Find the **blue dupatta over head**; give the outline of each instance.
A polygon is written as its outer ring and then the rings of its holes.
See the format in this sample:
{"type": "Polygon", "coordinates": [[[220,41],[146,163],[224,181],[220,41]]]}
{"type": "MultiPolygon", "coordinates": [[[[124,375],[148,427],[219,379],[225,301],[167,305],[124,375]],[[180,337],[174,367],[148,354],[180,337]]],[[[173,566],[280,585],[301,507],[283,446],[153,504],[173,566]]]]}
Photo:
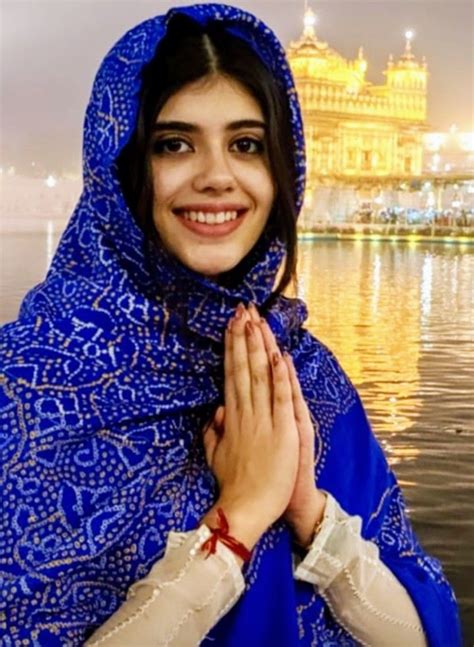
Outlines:
{"type": "MultiPolygon", "coordinates": [[[[152,264],[145,262],[146,241],[126,205],[117,176],[117,158],[136,126],[142,67],[151,60],[173,13],[185,13],[203,25],[216,20],[254,49],[286,92],[292,120],[298,203],[301,207],[304,183],[304,144],[300,110],[284,50],[269,28],[249,13],[225,5],[209,4],[177,8],[134,27],[112,48],[98,71],[84,122],[84,189],[45,279],[24,299],[18,320],[3,327],[0,338],[0,645],[79,645],[121,605],[131,584],[145,575],[164,552],[168,531],[193,529],[217,497],[215,481],[204,459],[201,427],[223,397],[223,330],[239,301],[254,301],[266,316],[281,346],[292,354],[309,407],[317,423],[315,469],[318,485],[331,492],[348,513],[361,515],[363,536],[378,544],[382,560],[408,590],[418,610],[430,645],[455,646],[460,642],[455,599],[437,561],[423,553],[407,519],[400,489],[368,424],[358,394],[330,352],[303,327],[307,309],[301,301],[280,297],[268,304],[284,251],[281,242],[263,237],[251,253],[248,273],[237,288],[226,288],[188,270],[162,250],[155,251],[152,264]]],[[[355,641],[333,618],[323,599],[310,584],[293,579],[290,534],[284,523],[278,522],[263,535],[245,572],[246,593],[205,638],[222,647],[317,645],[353,645],[355,641]]]]}

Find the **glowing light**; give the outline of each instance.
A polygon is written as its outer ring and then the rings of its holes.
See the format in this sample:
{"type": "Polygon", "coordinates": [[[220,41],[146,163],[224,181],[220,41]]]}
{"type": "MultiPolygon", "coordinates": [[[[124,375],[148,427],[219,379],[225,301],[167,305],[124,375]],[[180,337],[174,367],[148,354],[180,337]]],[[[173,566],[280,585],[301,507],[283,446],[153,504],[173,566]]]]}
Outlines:
{"type": "Polygon", "coordinates": [[[309,191],[306,191],[304,197],[303,206],[306,210],[308,207],[308,209],[312,207],[313,203],[313,193],[309,191]]]}
{"type": "Polygon", "coordinates": [[[45,181],[46,186],[50,187],[48,188],[53,188],[56,186],[57,182],[56,178],[52,175],[49,175],[45,181]]]}
{"type": "MultiPolygon", "coordinates": [[[[319,28],[319,19],[309,6],[311,0],[306,0],[304,7],[304,32],[302,37],[291,43],[288,49],[288,56],[296,81],[302,81],[301,106],[305,118],[314,112],[320,110],[335,113],[327,137],[339,142],[339,123],[347,132],[347,144],[333,146],[323,140],[311,125],[307,131],[308,179],[318,185],[321,176],[349,176],[357,178],[364,176],[369,172],[373,176],[422,175],[423,143],[422,137],[417,138],[409,145],[410,151],[405,153],[405,144],[398,137],[398,119],[415,123],[417,132],[421,121],[426,121],[426,69],[410,51],[410,40],[416,36],[412,28],[400,29],[400,37],[407,36],[405,52],[399,65],[394,63],[393,56],[389,58],[385,84],[375,86],[364,78],[367,64],[362,48],[354,60],[347,60],[329,47],[327,43],[315,38],[314,25],[319,28]],[[386,123],[387,130],[395,140],[394,151],[386,138],[380,134],[380,119],[386,123]],[[370,151],[366,146],[362,131],[371,133],[370,151]],[[399,170],[399,159],[409,155],[411,160],[404,166],[399,170]],[[356,102],[352,101],[355,95],[359,98],[356,102]]],[[[436,141],[431,150],[436,151],[439,146],[436,141]]]]}
{"type": "Polygon", "coordinates": [[[425,145],[429,151],[439,151],[441,147],[445,144],[446,139],[446,135],[442,133],[430,133],[424,136],[424,141],[425,145]]]}
{"type": "Polygon", "coordinates": [[[421,292],[420,296],[421,298],[421,307],[423,316],[428,317],[431,311],[432,293],[432,278],[433,274],[432,261],[432,256],[426,256],[423,265],[422,269],[421,292]]]}
{"type": "MultiPolygon", "coordinates": [[[[382,263],[380,254],[376,254],[374,259],[373,266],[373,290],[371,302],[371,309],[374,316],[377,314],[379,307],[380,285],[381,283],[381,269],[382,263]]],[[[370,240],[375,240],[372,236],[370,240]]]]}
{"type": "Polygon", "coordinates": [[[458,137],[459,142],[462,149],[470,152],[474,152],[474,132],[467,132],[463,133],[460,133],[458,137]]]}
{"type": "Polygon", "coordinates": [[[314,28],[315,24],[316,26],[317,19],[315,14],[312,9],[308,7],[305,13],[304,20],[304,25],[306,29],[309,29],[314,28]]]}

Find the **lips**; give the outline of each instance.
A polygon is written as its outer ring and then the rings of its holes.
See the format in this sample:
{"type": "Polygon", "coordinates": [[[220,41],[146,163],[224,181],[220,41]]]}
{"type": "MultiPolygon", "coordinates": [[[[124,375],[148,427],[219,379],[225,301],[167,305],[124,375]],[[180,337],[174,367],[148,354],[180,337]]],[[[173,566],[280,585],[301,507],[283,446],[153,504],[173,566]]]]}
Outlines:
{"type": "Polygon", "coordinates": [[[211,237],[225,236],[234,231],[241,225],[248,210],[247,207],[235,203],[205,204],[199,203],[173,209],[173,213],[178,216],[179,222],[189,230],[202,236],[211,237]]]}
{"type": "Polygon", "coordinates": [[[230,203],[190,203],[173,209],[173,211],[176,215],[180,215],[186,212],[195,211],[193,212],[215,213],[233,211],[237,211],[239,214],[249,209],[247,206],[240,203],[230,203]]]}

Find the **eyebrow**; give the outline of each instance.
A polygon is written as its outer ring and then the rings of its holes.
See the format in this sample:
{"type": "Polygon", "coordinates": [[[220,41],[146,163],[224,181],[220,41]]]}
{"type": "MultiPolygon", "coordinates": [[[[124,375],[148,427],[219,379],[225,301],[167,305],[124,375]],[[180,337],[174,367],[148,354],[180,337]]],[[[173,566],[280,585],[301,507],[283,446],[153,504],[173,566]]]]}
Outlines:
{"type": "MultiPolygon", "coordinates": [[[[171,130],[189,133],[194,133],[198,132],[202,129],[196,124],[180,121],[158,121],[153,126],[153,132],[159,132],[171,130]]],[[[239,130],[245,128],[259,128],[265,131],[267,130],[266,124],[260,120],[248,119],[244,119],[242,120],[234,121],[226,125],[226,130],[233,131],[239,130]]]]}

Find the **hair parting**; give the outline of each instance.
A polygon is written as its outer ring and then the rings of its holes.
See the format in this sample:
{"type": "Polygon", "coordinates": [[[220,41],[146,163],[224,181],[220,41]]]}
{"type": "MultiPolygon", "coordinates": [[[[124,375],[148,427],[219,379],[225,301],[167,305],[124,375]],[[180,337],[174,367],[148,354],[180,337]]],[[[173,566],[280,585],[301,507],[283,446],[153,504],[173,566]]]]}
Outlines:
{"type": "MultiPolygon", "coordinates": [[[[284,266],[273,295],[281,294],[296,276],[296,210],[295,158],[287,152],[294,150],[289,107],[284,89],[280,87],[272,73],[245,41],[226,31],[220,24],[212,23],[204,29],[189,17],[178,13],[169,20],[167,34],[158,45],[154,57],[143,69],[139,109],[136,127],[130,139],[121,152],[117,160],[118,176],[128,205],[147,239],[157,246],[161,243],[153,221],[153,189],[151,167],[151,147],[153,126],[161,110],[170,97],[186,85],[219,74],[238,82],[254,97],[261,107],[267,126],[267,147],[271,173],[276,187],[276,195],[264,234],[282,241],[286,249],[284,266]]],[[[236,284],[243,277],[253,250],[237,266],[219,277],[219,281],[227,285],[236,284]]]]}

